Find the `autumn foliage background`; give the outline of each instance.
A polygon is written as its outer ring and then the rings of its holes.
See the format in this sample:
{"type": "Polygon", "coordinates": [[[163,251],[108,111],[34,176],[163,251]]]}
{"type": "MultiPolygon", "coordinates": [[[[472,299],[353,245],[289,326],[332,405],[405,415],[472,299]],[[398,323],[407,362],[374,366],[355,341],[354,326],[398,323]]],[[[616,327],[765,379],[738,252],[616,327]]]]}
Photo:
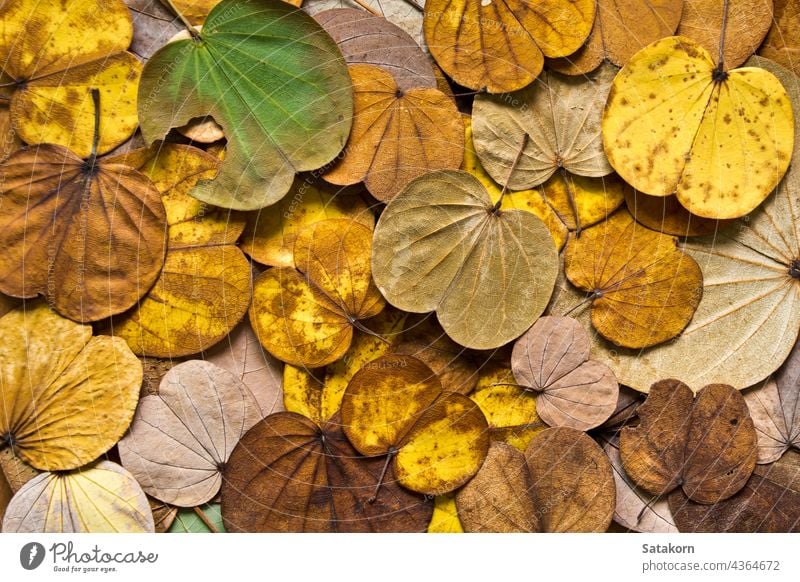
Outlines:
{"type": "Polygon", "coordinates": [[[334,532],[788,532],[800,529],[800,178],[798,163],[800,4],[797,0],[427,0],[307,0],[290,3],[274,0],[0,0],[0,514],[3,532],[334,532]]]}

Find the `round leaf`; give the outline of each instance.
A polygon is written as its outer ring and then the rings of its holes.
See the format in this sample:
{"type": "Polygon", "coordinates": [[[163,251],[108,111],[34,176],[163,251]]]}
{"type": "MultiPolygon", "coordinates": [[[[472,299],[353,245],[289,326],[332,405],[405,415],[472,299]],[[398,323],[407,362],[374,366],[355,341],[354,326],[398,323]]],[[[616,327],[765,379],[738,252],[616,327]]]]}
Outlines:
{"type": "Polygon", "coordinates": [[[43,473],[30,481],[16,494],[9,504],[3,522],[3,531],[9,533],[154,533],[153,515],[145,494],[131,474],[115,463],[108,461],[101,461],[96,464],[76,471],[65,473],[43,473]]]}
{"type": "Polygon", "coordinates": [[[91,328],[62,318],[54,313],[43,303],[14,309],[0,319],[0,448],[8,447],[23,460],[40,470],[63,471],[80,467],[94,460],[113,446],[123,435],[132,420],[142,380],[142,366],[123,340],[106,336],[91,337],[91,328]]]}
{"type": "Polygon", "coordinates": [[[194,118],[210,116],[221,125],[228,140],[225,160],[216,179],[199,183],[192,194],[205,202],[228,208],[255,209],[276,203],[288,192],[296,172],[316,169],[331,161],[343,147],[350,130],[352,111],[352,91],[344,60],[334,42],[311,17],[279,0],[223,0],[211,12],[205,22],[198,43],[193,39],[178,40],[161,48],[146,64],[139,90],[138,110],[143,136],[148,143],[164,138],[171,128],[183,126],[194,118]],[[220,87],[231,88],[221,92],[220,87]]]}
{"type": "Polygon", "coordinates": [[[193,507],[210,501],[218,492],[222,479],[222,470],[236,444],[244,433],[261,418],[259,406],[246,386],[231,373],[208,362],[193,360],[176,365],[164,376],[157,395],[150,395],[141,399],[130,429],[118,446],[123,466],[133,474],[148,494],[167,503],[184,507],[193,507]]]}
{"type": "Polygon", "coordinates": [[[663,196],[676,192],[679,202],[692,213],[703,217],[721,219],[740,217],[756,208],[778,184],[789,164],[794,138],[792,106],[781,82],[771,72],[751,67],[719,72],[705,48],[683,37],[670,37],[654,43],[637,53],[614,79],[602,121],[603,140],[608,160],[621,177],[634,188],[647,194],[663,196]]]}
{"type": "Polygon", "coordinates": [[[543,311],[549,299],[558,270],[556,250],[548,230],[539,219],[527,212],[513,210],[494,212],[487,192],[476,178],[464,172],[443,171],[430,173],[412,182],[386,207],[375,229],[372,262],[375,281],[384,297],[395,306],[406,311],[421,313],[435,310],[445,332],[456,342],[466,347],[481,349],[496,348],[521,335],[543,311]]]}

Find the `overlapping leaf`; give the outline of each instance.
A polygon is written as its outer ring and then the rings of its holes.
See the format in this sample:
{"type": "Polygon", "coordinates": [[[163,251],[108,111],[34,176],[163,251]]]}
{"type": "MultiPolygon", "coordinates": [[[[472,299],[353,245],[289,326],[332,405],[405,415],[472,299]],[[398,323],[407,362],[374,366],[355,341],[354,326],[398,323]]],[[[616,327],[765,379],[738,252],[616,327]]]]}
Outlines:
{"type": "Polygon", "coordinates": [[[94,321],[118,314],[133,306],[157,278],[163,265],[165,253],[165,211],[157,190],[149,178],[127,164],[111,159],[85,161],[66,148],[54,144],[17,151],[0,166],[0,244],[5,250],[0,255],[0,290],[15,297],[32,297],[41,293],[59,313],[77,321],[94,321]]]}
{"type": "Polygon", "coordinates": [[[742,489],[752,473],[756,462],[756,435],[753,423],[742,395],[730,386],[719,384],[709,385],[700,390],[695,401],[691,389],[678,380],[661,380],[652,386],[645,402],[637,411],[640,422],[639,426],[623,428],[620,441],[620,451],[625,471],[636,484],[652,495],[663,496],[680,487],[692,501],[705,504],[716,503],[732,496],[742,489]]]}
{"type": "Polygon", "coordinates": [[[115,463],[105,460],[79,470],[69,472],[43,473],[30,481],[16,494],[9,504],[4,517],[2,531],[8,533],[154,533],[154,520],[147,498],[139,485],[132,475],[115,463]]]}
{"type": "Polygon", "coordinates": [[[118,445],[123,466],[132,473],[148,494],[167,503],[184,507],[192,507],[208,502],[218,493],[222,480],[222,471],[233,449],[243,435],[262,417],[259,406],[249,389],[233,374],[205,361],[191,360],[173,367],[162,380],[158,394],[144,397],[139,403],[131,428],[118,445]]]}
{"type": "Polygon", "coordinates": [[[556,252],[550,233],[542,222],[530,213],[516,210],[496,211],[485,189],[475,177],[461,171],[442,171],[430,173],[414,181],[386,207],[376,227],[373,245],[373,276],[382,294],[394,306],[407,311],[421,313],[435,310],[445,332],[461,346],[480,349],[496,348],[521,335],[543,311],[549,299],[558,269],[556,252]]]}
{"type": "Polygon", "coordinates": [[[0,14],[3,26],[0,36],[0,61],[3,71],[17,83],[11,101],[11,111],[14,127],[25,142],[34,144],[50,143],[68,147],[81,157],[87,157],[93,149],[93,130],[95,114],[90,88],[100,88],[100,138],[96,149],[98,153],[106,153],[127,139],[137,127],[136,95],[142,65],[132,54],[125,52],[131,42],[133,33],[130,14],[122,0],[77,0],[67,3],[54,0],[22,0],[2,3],[0,14]]]}
{"type": "Polygon", "coordinates": [[[511,362],[514,378],[524,388],[536,393],[536,411],[539,417],[550,426],[563,426],[585,431],[600,425],[608,419],[615,410],[619,392],[617,381],[610,369],[604,364],[590,359],[590,342],[588,334],[578,321],[566,317],[542,317],[514,344],[511,362]]]}
{"type": "Polygon", "coordinates": [[[552,428],[535,435],[524,454],[504,443],[493,443],[486,460],[478,474],[455,497],[461,521],[466,532],[601,532],[607,529],[614,511],[615,494],[611,466],[606,456],[597,444],[582,432],[567,428],[552,428]]]}
{"type": "Polygon", "coordinates": [[[428,0],[425,5],[424,31],[427,46],[441,68],[459,84],[475,90],[485,89],[492,94],[517,90],[530,84],[541,72],[545,56],[552,58],[567,56],[579,49],[590,33],[595,16],[595,0],[524,0],[512,3],[500,2],[479,2],[475,0],[428,0]]]}
{"type": "Polygon", "coordinates": [[[800,73],[800,2],[796,0],[774,0],[774,17],[771,27],[758,52],[762,56],[772,60],[795,73],[800,73]]]}
{"type": "Polygon", "coordinates": [[[0,319],[0,449],[9,448],[13,454],[39,470],[60,471],[78,468],[98,458],[120,439],[132,420],[142,380],[142,367],[123,340],[106,336],[92,336],[91,326],[78,324],[58,316],[42,303],[15,308],[0,319]]]}
{"type": "Polygon", "coordinates": [[[784,88],[778,78],[768,71],[754,67],[720,70],[704,47],[684,37],[669,37],[650,45],[636,54],[614,79],[602,123],[604,147],[610,163],[623,179],[636,189],[648,194],[662,196],[676,193],[681,204],[694,214],[708,218],[725,219],[743,216],[758,206],[777,185],[787,170],[792,152],[794,133],[792,106],[784,88]]]}
{"type": "Polygon", "coordinates": [[[431,171],[459,168],[463,155],[464,130],[460,115],[454,102],[438,89],[423,87],[406,90],[400,87],[390,72],[374,65],[356,64],[349,67],[354,89],[354,118],[349,140],[341,160],[324,174],[324,179],[334,184],[347,185],[363,181],[370,193],[381,201],[388,202],[413,179],[431,171]]]}
{"type": "Polygon", "coordinates": [[[254,299],[250,311],[250,320],[261,344],[273,355],[286,363],[305,368],[318,368],[338,360],[346,353],[352,341],[354,327],[362,326],[358,321],[379,314],[385,305],[372,281],[369,261],[372,233],[366,226],[348,219],[330,219],[310,225],[301,231],[295,240],[294,258],[297,269],[280,267],[265,271],[254,281],[254,299]]]}
{"type": "Polygon", "coordinates": [[[210,13],[199,36],[201,43],[191,39],[178,40],[163,47],[147,62],[140,85],[138,109],[142,133],[148,143],[164,138],[171,128],[183,126],[194,118],[210,116],[221,125],[228,140],[226,158],[216,179],[201,181],[192,194],[211,204],[238,209],[256,209],[275,203],[288,192],[296,172],[316,169],[330,162],[344,146],[351,125],[352,91],[344,60],[331,37],[309,16],[279,0],[223,0],[210,13]]]}
{"type": "Polygon", "coordinates": [[[402,488],[393,477],[391,466],[386,468],[383,458],[364,458],[350,445],[336,420],[321,426],[296,413],[284,412],[271,415],[258,423],[246,434],[235,448],[225,469],[222,491],[222,515],[226,530],[233,532],[381,532],[424,532],[431,517],[433,504],[422,496],[402,488]],[[376,494],[376,485],[380,480],[382,485],[376,494]]]}

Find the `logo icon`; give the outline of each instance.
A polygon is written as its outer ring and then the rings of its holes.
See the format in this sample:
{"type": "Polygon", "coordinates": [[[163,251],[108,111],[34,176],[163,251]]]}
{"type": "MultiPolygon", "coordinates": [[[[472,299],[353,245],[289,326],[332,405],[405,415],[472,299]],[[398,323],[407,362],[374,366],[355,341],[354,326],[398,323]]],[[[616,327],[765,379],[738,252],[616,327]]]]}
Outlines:
{"type": "Polygon", "coordinates": [[[37,542],[30,542],[23,546],[20,552],[20,562],[23,568],[27,570],[33,570],[39,567],[42,563],[45,557],[46,552],[44,546],[37,542]]]}

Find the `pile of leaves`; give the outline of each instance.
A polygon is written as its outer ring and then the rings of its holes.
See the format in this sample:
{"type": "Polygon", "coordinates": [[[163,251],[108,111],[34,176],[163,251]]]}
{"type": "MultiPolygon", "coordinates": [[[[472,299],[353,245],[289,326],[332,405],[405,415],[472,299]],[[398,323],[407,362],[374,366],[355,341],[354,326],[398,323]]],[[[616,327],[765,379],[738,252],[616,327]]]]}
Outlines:
{"type": "Polygon", "coordinates": [[[800,530],[800,111],[798,0],[527,1],[304,0],[77,0],[67,3],[21,0],[0,4],[0,417],[0,516],[4,532],[320,532],[605,532],[786,532],[800,530]]]}

